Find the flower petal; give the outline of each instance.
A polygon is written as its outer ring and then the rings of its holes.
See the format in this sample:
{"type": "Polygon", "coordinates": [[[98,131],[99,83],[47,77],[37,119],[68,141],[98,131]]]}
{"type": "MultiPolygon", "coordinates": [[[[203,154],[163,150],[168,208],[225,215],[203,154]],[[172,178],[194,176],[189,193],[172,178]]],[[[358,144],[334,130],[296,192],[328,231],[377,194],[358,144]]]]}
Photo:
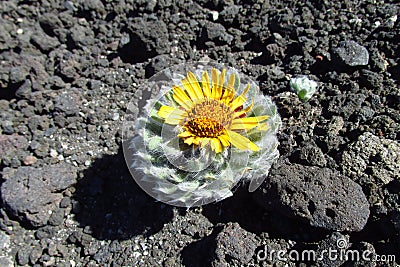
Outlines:
{"type": "Polygon", "coordinates": [[[185,138],[193,136],[193,134],[191,132],[185,131],[180,133],[179,132],[178,137],[183,138],[185,138]]]}
{"type": "Polygon", "coordinates": [[[207,71],[204,71],[202,75],[202,87],[204,94],[205,97],[207,98],[211,98],[211,94],[210,81],[209,76],[207,71]]]}
{"type": "Polygon", "coordinates": [[[195,92],[196,95],[198,99],[204,98],[204,95],[199,83],[196,77],[192,72],[188,72],[187,77],[187,79],[192,87],[192,88],[195,92]]]}
{"type": "Polygon", "coordinates": [[[230,139],[230,143],[237,148],[241,150],[244,150],[249,149],[254,151],[258,151],[259,149],[259,147],[252,142],[247,138],[233,131],[227,130],[227,134],[228,134],[230,139]]]}
{"type": "Polygon", "coordinates": [[[268,114],[264,116],[250,117],[234,119],[232,122],[230,129],[233,130],[248,130],[253,128],[257,126],[263,121],[269,118],[268,114]]]}
{"type": "Polygon", "coordinates": [[[242,109],[234,113],[233,118],[233,119],[238,118],[251,111],[254,105],[254,101],[253,99],[251,105],[246,108],[247,109],[242,109]]]}
{"type": "Polygon", "coordinates": [[[219,135],[218,138],[221,142],[224,147],[228,147],[230,144],[229,140],[229,136],[225,134],[221,135],[219,135]]]}
{"type": "Polygon", "coordinates": [[[223,147],[219,139],[217,138],[211,138],[210,141],[212,150],[213,150],[217,153],[218,153],[222,152],[223,148],[223,147]]]}
{"type": "Polygon", "coordinates": [[[221,98],[222,92],[222,88],[220,88],[219,77],[217,69],[213,68],[212,71],[212,98],[218,100],[221,98]]]}
{"type": "Polygon", "coordinates": [[[198,145],[200,144],[202,138],[196,136],[192,136],[187,138],[184,140],[184,144],[185,143],[189,145],[193,144],[198,145]]]}
{"type": "Polygon", "coordinates": [[[247,99],[245,96],[249,90],[250,88],[250,84],[248,84],[245,89],[242,93],[243,94],[239,95],[235,100],[234,99],[230,105],[231,109],[234,110],[243,105],[247,99]]]}
{"type": "Polygon", "coordinates": [[[191,99],[192,100],[196,100],[198,98],[196,92],[192,87],[191,83],[189,82],[187,78],[186,78],[182,80],[182,84],[188,94],[191,99]]]}
{"type": "Polygon", "coordinates": [[[173,95],[173,99],[181,106],[187,110],[191,109],[193,107],[193,103],[186,93],[185,93],[183,89],[178,86],[174,86],[173,89],[174,94],[173,95]]]}
{"type": "Polygon", "coordinates": [[[175,108],[167,106],[161,106],[161,107],[158,112],[158,116],[159,116],[165,120],[165,123],[173,125],[177,125],[178,124],[187,116],[187,112],[180,109],[175,108]]]}
{"type": "Polygon", "coordinates": [[[226,73],[226,69],[222,69],[221,73],[220,74],[219,82],[218,86],[219,84],[220,97],[217,99],[221,99],[223,94],[223,90],[224,86],[226,73]]]}
{"type": "Polygon", "coordinates": [[[164,119],[166,119],[176,108],[168,106],[161,106],[157,114],[159,116],[164,119]]]}

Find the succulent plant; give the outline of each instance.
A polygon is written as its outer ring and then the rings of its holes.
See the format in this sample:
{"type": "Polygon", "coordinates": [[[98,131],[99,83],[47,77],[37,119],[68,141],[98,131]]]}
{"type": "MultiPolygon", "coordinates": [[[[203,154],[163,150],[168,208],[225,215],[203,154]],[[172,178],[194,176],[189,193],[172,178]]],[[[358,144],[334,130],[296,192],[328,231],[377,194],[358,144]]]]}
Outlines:
{"type": "Polygon", "coordinates": [[[290,86],[293,91],[297,93],[298,97],[303,101],[308,101],[316,91],[316,90],[318,86],[317,82],[311,80],[306,76],[302,76],[300,77],[291,78],[290,81],[290,86]]]}
{"type": "Polygon", "coordinates": [[[227,69],[220,66],[212,66],[199,63],[187,67],[187,65],[165,70],[156,79],[150,80],[147,86],[160,92],[158,97],[149,99],[136,118],[134,135],[123,136],[130,146],[124,150],[131,172],[135,179],[144,190],[158,200],[172,205],[189,207],[202,205],[231,196],[233,187],[242,179],[250,180],[249,191],[255,190],[264,179],[272,164],[278,156],[276,133],[281,122],[276,107],[268,96],[262,94],[255,83],[232,68],[227,69]]]}

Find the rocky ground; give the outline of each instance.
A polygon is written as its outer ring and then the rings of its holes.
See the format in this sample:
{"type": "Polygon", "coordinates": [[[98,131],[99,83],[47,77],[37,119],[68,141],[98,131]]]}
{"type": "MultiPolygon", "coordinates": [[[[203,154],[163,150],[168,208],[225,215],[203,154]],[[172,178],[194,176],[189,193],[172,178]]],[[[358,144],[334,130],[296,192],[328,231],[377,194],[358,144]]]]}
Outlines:
{"type": "Polygon", "coordinates": [[[396,0],[293,1],[287,0],[246,1],[226,0],[205,1],[129,0],[15,1],[0,1],[0,143],[1,167],[0,266],[271,266],[398,266],[400,262],[400,78],[400,6],[396,0]],[[188,210],[164,205],[147,196],[134,182],[125,164],[121,147],[121,127],[127,105],[140,89],[141,82],[171,64],[210,59],[236,68],[259,81],[261,90],[274,98],[284,122],[279,134],[281,156],[263,185],[255,193],[248,193],[246,187],[239,187],[232,197],[222,202],[188,210]],[[320,253],[325,248],[338,248],[338,240],[346,241],[350,249],[361,251],[369,250],[375,255],[395,255],[397,261],[375,262],[324,259],[316,261],[272,260],[260,257],[266,248],[286,251],[312,249],[320,253]],[[308,102],[303,102],[289,89],[289,78],[305,74],[319,83],[317,91],[308,102]]]}

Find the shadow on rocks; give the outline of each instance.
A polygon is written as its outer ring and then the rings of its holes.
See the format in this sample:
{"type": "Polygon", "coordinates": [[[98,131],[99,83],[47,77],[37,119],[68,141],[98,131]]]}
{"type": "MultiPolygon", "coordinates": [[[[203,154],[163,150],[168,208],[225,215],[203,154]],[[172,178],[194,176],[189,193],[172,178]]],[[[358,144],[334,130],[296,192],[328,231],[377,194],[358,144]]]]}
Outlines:
{"type": "Polygon", "coordinates": [[[73,209],[76,219],[85,232],[100,240],[125,240],[137,235],[142,235],[149,236],[161,230],[164,224],[170,221],[173,216],[172,208],[168,206],[156,201],[145,193],[136,183],[130,173],[125,162],[122,149],[115,155],[106,155],[92,163],[90,167],[83,172],[76,186],[76,191],[73,196],[74,202],[73,209]]]}
{"type": "Polygon", "coordinates": [[[292,219],[283,215],[272,207],[262,207],[254,201],[254,193],[248,193],[246,186],[241,186],[235,191],[233,196],[218,203],[208,205],[203,208],[203,215],[207,217],[214,225],[220,223],[236,222],[246,231],[259,235],[266,232],[269,238],[288,238],[295,241],[315,242],[323,239],[329,231],[319,228],[309,226],[298,220],[292,219]]]}
{"type": "Polygon", "coordinates": [[[213,258],[213,253],[216,249],[216,238],[218,234],[222,229],[222,226],[216,226],[213,231],[210,235],[205,237],[190,244],[183,249],[181,254],[182,262],[185,267],[198,267],[211,266],[212,256],[213,258]]]}

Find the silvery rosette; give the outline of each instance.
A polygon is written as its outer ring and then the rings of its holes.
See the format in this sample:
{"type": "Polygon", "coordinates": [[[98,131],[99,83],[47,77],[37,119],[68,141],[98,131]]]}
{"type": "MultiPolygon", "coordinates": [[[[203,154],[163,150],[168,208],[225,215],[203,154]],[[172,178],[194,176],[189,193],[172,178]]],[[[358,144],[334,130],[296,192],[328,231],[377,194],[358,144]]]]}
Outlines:
{"type": "MultiPolygon", "coordinates": [[[[235,69],[226,67],[220,64],[207,62],[198,62],[191,64],[183,64],[168,68],[156,74],[140,87],[128,106],[123,127],[123,141],[124,155],[132,175],[141,188],[154,198],[167,204],[186,207],[199,206],[224,199],[232,195],[232,190],[240,180],[248,181],[250,193],[258,188],[267,175],[271,166],[279,155],[276,134],[281,123],[276,107],[269,96],[263,95],[255,82],[235,69]],[[184,92],[193,107],[212,94],[218,95],[212,89],[219,88],[220,96],[214,96],[212,101],[216,103],[231,91],[233,99],[225,100],[226,110],[231,106],[233,116],[238,115],[229,126],[241,119],[245,122],[261,117],[264,121],[255,126],[242,126],[243,130],[234,131],[224,124],[227,142],[213,140],[201,131],[196,138],[197,128],[193,130],[193,120],[193,111],[184,111],[177,100],[177,88],[184,92]],[[169,124],[165,114],[160,111],[162,107],[177,111],[181,117],[181,123],[169,124]],[[234,143],[234,139],[239,133],[241,140],[248,140],[256,149],[244,149],[234,143]],[[190,91],[185,90],[188,81],[201,92],[201,98],[194,100],[190,96],[190,91]],[[184,129],[190,129],[193,137],[180,138],[184,129]],[[209,143],[218,143],[221,149],[217,149],[209,143]],[[234,100],[240,107],[233,106],[234,100]],[[215,81],[219,81],[221,86],[217,86],[215,81]],[[247,113],[238,111],[246,109],[247,113]]],[[[213,113],[212,106],[206,107],[216,118],[205,118],[205,123],[218,121],[221,111],[217,110],[213,113]]],[[[202,127],[210,126],[198,125],[202,127]]]]}

